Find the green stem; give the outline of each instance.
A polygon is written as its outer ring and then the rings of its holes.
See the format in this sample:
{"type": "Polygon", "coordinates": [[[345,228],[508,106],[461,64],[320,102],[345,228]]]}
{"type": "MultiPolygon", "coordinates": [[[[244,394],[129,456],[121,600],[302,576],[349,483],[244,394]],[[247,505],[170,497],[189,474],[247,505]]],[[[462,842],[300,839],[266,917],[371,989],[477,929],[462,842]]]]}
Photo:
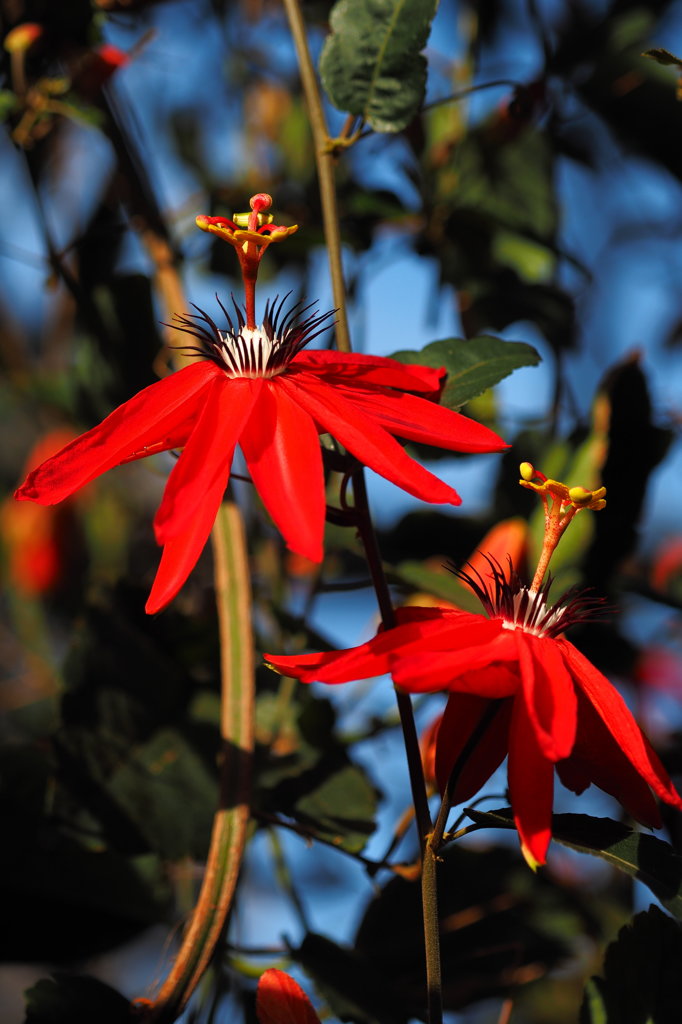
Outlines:
{"type": "MultiPolygon", "coordinates": [[[[226,502],[220,507],[212,535],[215,555],[215,574],[221,649],[221,719],[222,753],[220,804],[216,812],[202,887],[192,918],[167,978],[157,996],[143,1011],[144,1018],[156,1024],[169,1024],[179,1016],[209,964],[223,932],[235,889],[246,840],[249,812],[254,734],[253,718],[255,679],[251,627],[250,579],[242,520],[237,506],[226,502]]],[[[144,1001],[139,1000],[136,1007],[143,1009],[144,1001]]]]}
{"type": "Polygon", "coordinates": [[[443,1015],[440,953],[440,938],[437,883],[437,865],[456,786],[463,768],[499,710],[502,701],[495,700],[490,703],[462,749],[451,771],[434,828],[428,838],[425,846],[422,876],[422,902],[426,956],[428,1024],[442,1024],[443,1015]]]}
{"type": "Polygon", "coordinates": [[[336,158],[329,146],[329,135],[316,75],[308,45],[304,21],[298,0],[283,0],[283,2],[297,54],[302,84],[310,118],[318,177],[325,239],[329,262],[334,304],[337,310],[336,338],[338,350],[350,353],[351,346],[346,309],[346,293],[343,273],[338,209],[334,170],[336,158]]]}

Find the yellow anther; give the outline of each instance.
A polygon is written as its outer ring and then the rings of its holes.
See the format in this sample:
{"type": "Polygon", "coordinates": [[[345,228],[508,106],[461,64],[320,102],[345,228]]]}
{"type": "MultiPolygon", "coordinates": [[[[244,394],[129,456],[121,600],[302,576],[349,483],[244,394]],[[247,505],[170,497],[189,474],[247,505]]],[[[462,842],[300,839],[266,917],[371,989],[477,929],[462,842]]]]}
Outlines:
{"type": "Polygon", "coordinates": [[[531,481],[535,473],[533,465],[529,462],[524,462],[520,464],[520,475],[524,481],[531,481]]]}
{"type": "Polygon", "coordinates": [[[607,504],[603,497],[606,493],[606,488],[602,487],[594,491],[589,491],[582,487],[574,487],[569,490],[569,496],[572,503],[578,508],[588,508],[594,511],[602,509],[607,504]]]}
{"type": "MultiPolygon", "coordinates": [[[[250,213],[233,214],[233,222],[239,227],[244,228],[248,228],[250,219],[253,215],[250,213]]],[[[274,214],[264,214],[259,212],[257,215],[258,223],[259,227],[273,222],[274,218],[274,214]]]]}

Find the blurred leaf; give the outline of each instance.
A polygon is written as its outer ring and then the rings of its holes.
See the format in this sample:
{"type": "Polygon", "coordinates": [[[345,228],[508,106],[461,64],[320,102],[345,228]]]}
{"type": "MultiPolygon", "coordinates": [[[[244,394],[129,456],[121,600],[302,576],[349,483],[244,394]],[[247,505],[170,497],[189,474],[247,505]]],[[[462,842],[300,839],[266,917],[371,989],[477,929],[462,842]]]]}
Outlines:
{"type": "Polygon", "coordinates": [[[672,432],[655,424],[647,379],[641,365],[640,353],[635,352],[610,370],[601,384],[595,404],[595,430],[609,440],[603,463],[601,483],[607,488],[607,506],[594,518],[594,540],[587,557],[587,582],[603,592],[608,591],[614,574],[627,556],[634,550],[638,539],[638,525],[651,475],[665,455],[672,440],[672,432]]]}
{"type": "Polygon", "coordinates": [[[351,763],[340,767],[321,781],[314,790],[298,799],[293,808],[297,820],[303,823],[309,822],[320,837],[353,852],[361,851],[375,828],[374,820],[378,803],[378,793],[369,781],[363,770],[351,763]]]}
{"type": "Polygon", "coordinates": [[[654,60],[661,65],[674,65],[682,70],[682,60],[664,48],[660,47],[646,50],[642,54],[642,56],[648,57],[654,60]]]}
{"type": "Polygon", "coordinates": [[[9,115],[16,111],[19,107],[19,100],[15,93],[10,90],[4,89],[0,91],[0,122],[6,120],[9,115]]]}
{"type": "Polygon", "coordinates": [[[363,118],[378,132],[398,132],[407,126],[422,104],[426,81],[426,60],[420,52],[425,46],[437,4],[436,0],[375,0],[370,5],[363,0],[339,0],[333,8],[330,19],[331,34],[326,41],[320,60],[320,71],[322,82],[333,104],[339,109],[363,118]]]}
{"type": "Polygon", "coordinates": [[[451,201],[458,210],[474,210],[492,224],[517,231],[538,243],[551,243],[557,224],[557,206],[552,177],[553,155],[549,141],[541,131],[529,129],[509,140],[500,141],[487,124],[483,123],[464,137],[455,149],[451,201]]]}
{"type": "Polygon", "coordinates": [[[586,983],[583,1003],[581,1007],[580,1018],[580,1024],[608,1024],[607,1012],[601,992],[601,979],[593,978],[586,983]]]}
{"type": "MultiPolygon", "coordinates": [[[[444,1007],[456,1011],[476,1000],[506,993],[525,981],[539,978],[566,955],[571,938],[592,927],[591,916],[577,896],[545,879],[530,874],[518,855],[508,850],[470,851],[454,845],[444,850],[438,874],[444,1007]]],[[[395,877],[379,890],[368,906],[352,949],[338,947],[320,936],[309,935],[294,956],[312,976],[339,1019],[379,1024],[405,1024],[410,1018],[425,1019],[425,978],[420,883],[395,877]]]]}
{"type": "Polygon", "coordinates": [[[130,1024],[137,1017],[128,1000],[117,991],[100,980],[89,976],[55,973],[51,979],[41,979],[26,992],[26,1015],[24,1024],[76,1024],[80,1021],[95,1021],[99,1024],[130,1024]]]}
{"type": "Polygon", "coordinates": [[[630,924],[621,929],[616,941],[607,946],[604,965],[604,978],[593,978],[588,985],[580,1015],[580,1024],[672,1024],[679,1019],[682,1005],[682,976],[679,968],[682,961],[682,928],[654,905],[647,911],[636,915],[630,924]]]}
{"type": "MultiPolygon", "coordinates": [[[[576,850],[600,857],[619,870],[644,883],[668,910],[678,918],[682,918],[682,859],[669,844],[650,835],[635,831],[625,825],[607,818],[598,818],[581,814],[557,814],[552,816],[552,836],[555,841],[576,850]]],[[[490,827],[515,829],[510,807],[489,812],[467,809],[466,813],[476,823],[490,827]]]]}
{"type": "Polygon", "coordinates": [[[488,335],[469,339],[452,338],[431,343],[420,351],[403,350],[392,354],[391,358],[410,364],[419,364],[437,368],[446,367],[448,376],[441,401],[447,408],[456,409],[494,385],[520,367],[537,365],[540,361],[540,356],[532,346],[522,342],[505,341],[488,335]]]}
{"type": "Polygon", "coordinates": [[[351,763],[345,747],[333,732],[335,717],[331,703],[313,696],[307,688],[297,687],[294,698],[283,708],[275,694],[262,694],[257,703],[257,736],[259,755],[257,760],[255,807],[266,812],[291,817],[312,834],[352,852],[360,852],[375,828],[375,818],[379,794],[362,769],[351,763]]]}
{"type": "Polygon", "coordinates": [[[208,846],[213,817],[218,801],[217,780],[183,737],[176,730],[164,729],[155,734],[148,742],[130,752],[130,756],[120,762],[106,781],[106,789],[147,840],[151,849],[164,859],[174,861],[189,855],[201,860],[208,846]]]}

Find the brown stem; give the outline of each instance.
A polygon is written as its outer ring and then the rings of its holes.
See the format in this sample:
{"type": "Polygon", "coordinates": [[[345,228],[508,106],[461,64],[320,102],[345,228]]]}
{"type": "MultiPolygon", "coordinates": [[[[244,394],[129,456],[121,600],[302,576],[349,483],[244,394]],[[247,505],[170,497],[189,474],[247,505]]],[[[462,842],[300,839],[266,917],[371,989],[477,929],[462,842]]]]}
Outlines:
{"type": "Polygon", "coordinates": [[[246,841],[249,812],[254,731],[253,719],[255,680],[251,625],[250,579],[243,526],[237,505],[226,502],[221,506],[212,535],[215,557],[216,594],[219,618],[221,653],[221,722],[222,752],[220,804],[215,816],[203,883],[191,921],[167,978],[157,996],[144,1011],[144,1018],[156,1024],[170,1024],[182,1011],[211,960],[224,929],[234,893],[246,841]]]}
{"type": "Polygon", "coordinates": [[[318,176],[325,239],[329,262],[334,304],[337,311],[336,336],[337,346],[340,351],[351,352],[351,346],[346,309],[346,295],[342,263],[340,230],[334,171],[336,158],[329,148],[329,135],[316,76],[308,45],[304,21],[298,0],[283,0],[297,54],[302,84],[309,112],[318,176]]]}

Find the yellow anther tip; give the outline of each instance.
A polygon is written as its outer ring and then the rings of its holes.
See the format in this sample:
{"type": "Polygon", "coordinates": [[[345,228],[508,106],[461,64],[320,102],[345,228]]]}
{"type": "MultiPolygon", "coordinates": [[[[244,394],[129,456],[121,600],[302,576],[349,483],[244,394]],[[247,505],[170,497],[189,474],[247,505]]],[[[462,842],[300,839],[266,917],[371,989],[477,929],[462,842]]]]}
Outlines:
{"type": "Polygon", "coordinates": [[[568,493],[571,501],[575,503],[583,504],[592,499],[593,493],[581,486],[576,486],[569,489],[568,493]]]}
{"type": "Polygon", "coordinates": [[[523,480],[528,481],[532,480],[535,472],[533,465],[529,462],[522,462],[519,468],[520,474],[523,480]]]}

